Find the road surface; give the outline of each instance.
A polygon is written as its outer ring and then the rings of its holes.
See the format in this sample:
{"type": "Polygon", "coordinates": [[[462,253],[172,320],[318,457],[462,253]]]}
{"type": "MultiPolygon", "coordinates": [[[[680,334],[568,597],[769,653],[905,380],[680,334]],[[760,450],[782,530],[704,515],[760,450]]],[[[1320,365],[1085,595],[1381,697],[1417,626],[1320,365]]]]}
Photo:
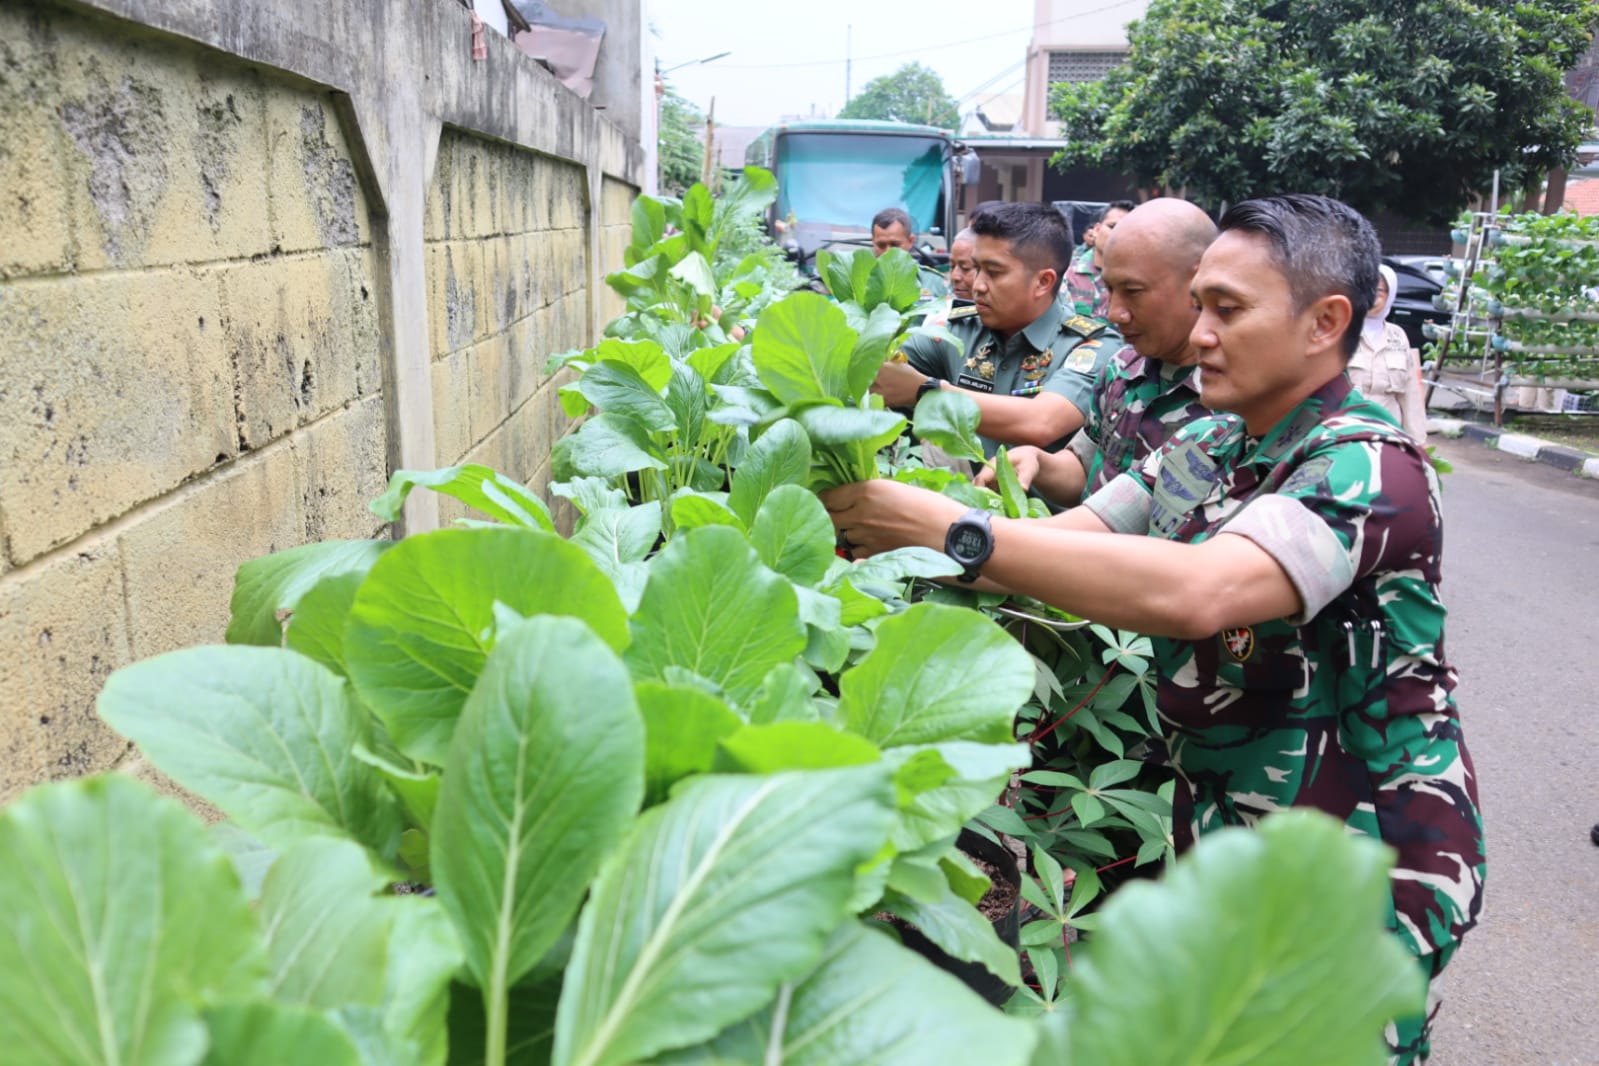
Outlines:
{"type": "Polygon", "coordinates": [[[1599,483],[1505,455],[1474,441],[1434,441],[1455,470],[1443,478],[1445,534],[1443,594],[1448,607],[1447,652],[1462,676],[1457,692],[1465,735],[1477,767],[1486,828],[1488,879],[1482,923],[1468,936],[1439,986],[1445,1000],[1429,1066],[1599,1066],[1599,849],[1588,838],[1599,808],[1599,483]]]}

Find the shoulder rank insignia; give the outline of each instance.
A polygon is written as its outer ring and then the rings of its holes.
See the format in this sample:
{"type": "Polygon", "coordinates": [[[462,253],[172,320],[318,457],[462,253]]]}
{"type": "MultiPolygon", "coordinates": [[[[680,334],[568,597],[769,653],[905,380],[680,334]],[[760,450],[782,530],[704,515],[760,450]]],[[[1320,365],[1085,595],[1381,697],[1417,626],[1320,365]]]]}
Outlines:
{"type": "Polygon", "coordinates": [[[1084,337],[1089,337],[1102,331],[1107,328],[1108,324],[1098,319],[1083,315],[1075,315],[1063,321],[1062,326],[1084,337]]]}
{"type": "Polygon", "coordinates": [[[948,321],[954,321],[974,317],[978,315],[978,310],[975,304],[963,306],[957,306],[950,311],[948,315],[948,321]]]}

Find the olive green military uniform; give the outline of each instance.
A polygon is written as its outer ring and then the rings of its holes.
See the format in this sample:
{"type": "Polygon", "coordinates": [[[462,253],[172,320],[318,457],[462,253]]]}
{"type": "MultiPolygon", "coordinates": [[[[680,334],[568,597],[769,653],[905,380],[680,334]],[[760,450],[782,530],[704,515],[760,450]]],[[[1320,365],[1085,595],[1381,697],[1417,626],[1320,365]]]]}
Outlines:
{"type": "MultiPolygon", "coordinates": [[[[982,324],[974,306],[956,308],[949,316],[948,329],[962,344],[961,350],[937,337],[915,336],[903,346],[909,364],[921,372],[969,390],[996,395],[1035,396],[1044,391],[1062,396],[1087,415],[1097,375],[1112,355],[1122,347],[1120,337],[1110,325],[1100,320],[1071,314],[1057,301],[1031,324],[1004,341],[982,324]]],[[[992,457],[999,444],[983,437],[984,453],[992,457]]]]}
{"type": "Polygon", "coordinates": [[[949,296],[950,292],[948,280],[946,276],[928,267],[922,266],[918,268],[918,279],[921,286],[921,299],[925,301],[935,299],[942,299],[949,296]]]}

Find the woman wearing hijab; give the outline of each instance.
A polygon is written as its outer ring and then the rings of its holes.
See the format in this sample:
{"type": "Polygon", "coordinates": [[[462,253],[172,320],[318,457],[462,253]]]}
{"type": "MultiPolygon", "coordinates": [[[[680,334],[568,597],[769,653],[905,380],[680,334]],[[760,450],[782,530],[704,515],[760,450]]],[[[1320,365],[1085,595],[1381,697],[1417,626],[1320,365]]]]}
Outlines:
{"type": "Polygon", "coordinates": [[[1386,409],[1412,438],[1424,444],[1427,433],[1419,358],[1401,327],[1387,321],[1397,293],[1397,277],[1390,267],[1382,264],[1374,306],[1364,321],[1359,345],[1348,366],[1348,374],[1353,384],[1365,397],[1386,409]]]}

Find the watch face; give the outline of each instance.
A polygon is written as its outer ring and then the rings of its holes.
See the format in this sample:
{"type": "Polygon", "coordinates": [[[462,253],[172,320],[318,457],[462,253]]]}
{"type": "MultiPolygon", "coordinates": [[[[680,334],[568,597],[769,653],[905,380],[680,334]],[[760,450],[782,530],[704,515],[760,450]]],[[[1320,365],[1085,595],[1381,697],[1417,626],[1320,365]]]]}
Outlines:
{"type": "Polygon", "coordinates": [[[951,546],[956,559],[970,559],[980,557],[988,546],[988,537],[983,530],[975,526],[960,526],[951,532],[951,546]]]}

